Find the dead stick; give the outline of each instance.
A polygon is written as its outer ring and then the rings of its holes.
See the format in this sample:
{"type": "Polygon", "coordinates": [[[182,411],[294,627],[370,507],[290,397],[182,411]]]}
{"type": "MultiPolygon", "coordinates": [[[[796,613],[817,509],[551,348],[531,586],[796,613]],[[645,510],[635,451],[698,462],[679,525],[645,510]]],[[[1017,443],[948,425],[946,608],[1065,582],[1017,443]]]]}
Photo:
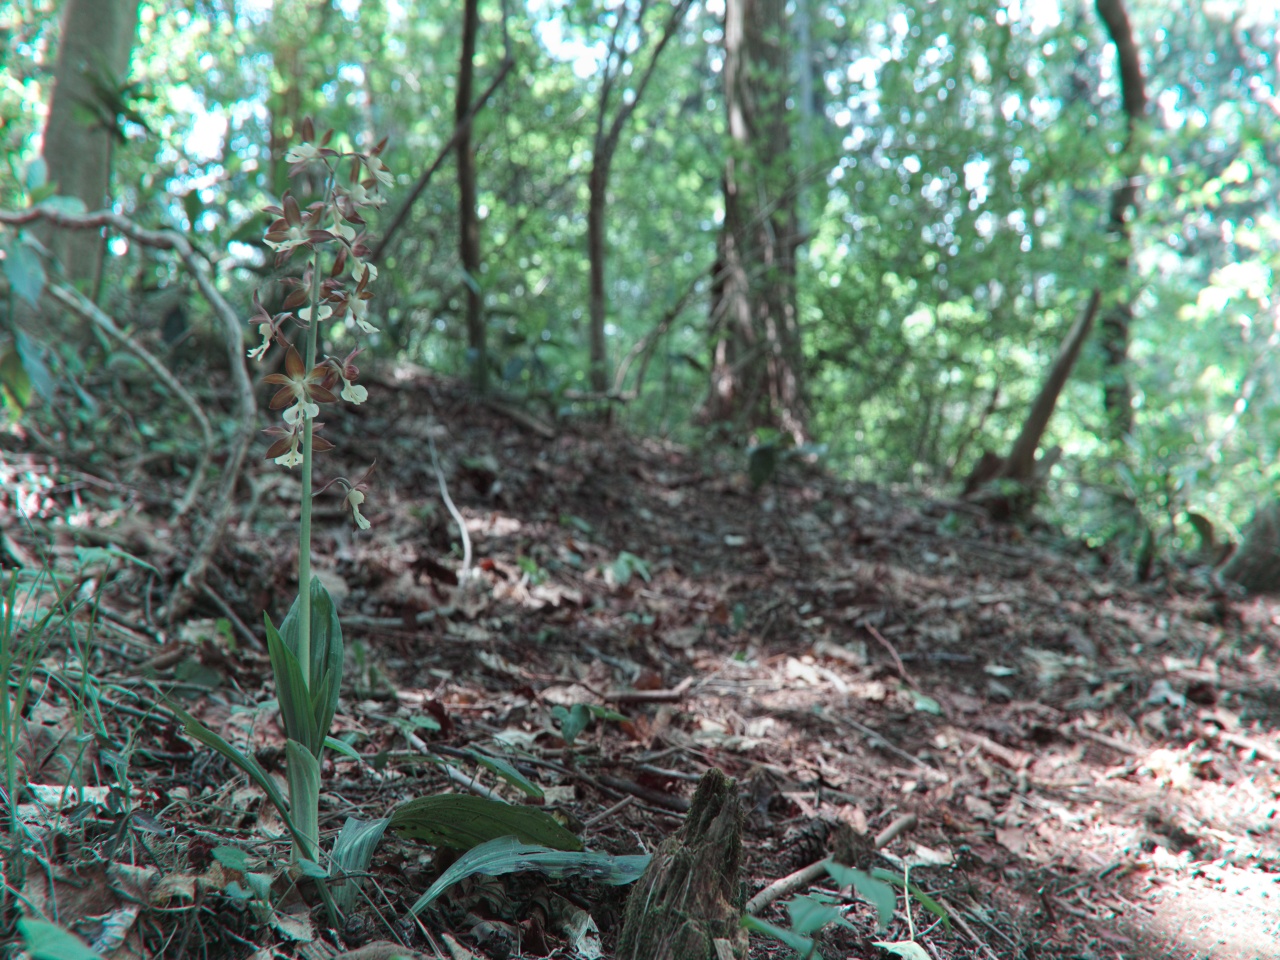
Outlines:
{"type": "Polygon", "coordinates": [[[694,682],[692,677],[687,677],[675,687],[670,689],[650,690],[609,690],[604,695],[604,699],[617,703],[638,703],[678,701],[684,697],[694,682]]]}
{"type": "MultiPolygon", "coordinates": [[[[832,857],[828,856],[772,883],[760,891],[748,901],[745,910],[747,914],[757,914],[777,900],[811,884],[825,874],[827,865],[833,861],[832,857]]],[[[873,849],[880,849],[886,846],[900,835],[916,826],[918,820],[914,814],[907,814],[897,818],[874,839],[873,849]]]]}

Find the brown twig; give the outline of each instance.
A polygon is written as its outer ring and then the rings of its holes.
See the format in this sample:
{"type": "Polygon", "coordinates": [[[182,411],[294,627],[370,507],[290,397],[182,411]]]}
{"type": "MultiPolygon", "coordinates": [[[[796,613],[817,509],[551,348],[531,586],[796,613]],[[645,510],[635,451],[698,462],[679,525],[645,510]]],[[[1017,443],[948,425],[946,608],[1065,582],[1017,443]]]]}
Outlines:
{"type": "MultiPolygon", "coordinates": [[[[826,866],[834,860],[828,856],[775,881],[760,891],[747,902],[745,910],[746,914],[757,914],[779,899],[809,885],[826,874],[826,866]]],[[[913,814],[906,814],[897,818],[873,840],[873,849],[882,849],[903,833],[917,826],[917,817],[913,814]]]]}
{"type": "Polygon", "coordinates": [[[583,824],[584,828],[591,828],[608,819],[635,802],[636,798],[634,795],[627,795],[619,801],[600,813],[586,820],[583,824]]]}
{"type": "Polygon", "coordinates": [[[902,680],[914,689],[920,689],[907,672],[900,656],[893,645],[880,633],[876,627],[870,624],[864,624],[865,628],[889,653],[902,680]]]}
{"type": "Polygon", "coordinates": [[[631,794],[640,799],[657,806],[681,813],[687,813],[691,802],[684,797],[671,795],[645,787],[631,781],[606,775],[599,775],[597,778],[599,783],[616,790],[631,794]]]}
{"type": "Polygon", "coordinates": [[[687,677],[674,688],[658,690],[612,690],[604,693],[603,699],[617,703],[639,703],[668,702],[681,700],[693,685],[693,677],[687,677]]]}

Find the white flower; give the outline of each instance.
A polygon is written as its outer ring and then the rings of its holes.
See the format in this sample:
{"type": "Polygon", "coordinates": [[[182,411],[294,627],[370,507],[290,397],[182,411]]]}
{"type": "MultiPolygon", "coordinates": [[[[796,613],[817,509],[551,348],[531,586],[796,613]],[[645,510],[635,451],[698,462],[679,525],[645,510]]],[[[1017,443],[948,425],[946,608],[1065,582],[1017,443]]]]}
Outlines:
{"type": "Polygon", "coordinates": [[[271,323],[263,323],[258,325],[259,334],[263,337],[261,345],[248,351],[247,356],[252,359],[260,362],[271,345],[273,337],[273,331],[271,323]]]}
{"type": "Polygon", "coordinates": [[[308,419],[313,419],[319,415],[319,407],[316,403],[304,401],[300,401],[284,410],[283,418],[287,424],[295,424],[304,416],[308,419]]]}
{"type": "Polygon", "coordinates": [[[300,163],[318,159],[320,156],[319,148],[313,144],[304,142],[292,148],[285,156],[285,161],[292,164],[300,163]]]}
{"type": "MultiPolygon", "coordinates": [[[[328,319],[332,314],[332,308],[327,304],[321,304],[319,307],[317,320],[322,321],[328,319]]],[[[310,305],[298,310],[298,315],[301,320],[309,323],[312,318],[312,308],[310,305]]]]}
{"type": "Polygon", "coordinates": [[[364,493],[353,488],[348,492],[347,497],[348,504],[351,508],[353,513],[353,518],[358,528],[362,530],[366,530],[370,529],[371,525],[370,521],[361,514],[359,507],[364,501],[365,497],[364,493]]]}
{"type": "Polygon", "coordinates": [[[274,459],[274,462],[287,468],[291,468],[303,463],[304,459],[296,441],[294,445],[284,454],[274,459]]]}
{"type": "Polygon", "coordinates": [[[343,377],[344,387],[340,394],[343,399],[357,405],[364,402],[368,399],[368,391],[363,385],[355,384],[343,377]]]}
{"type": "Polygon", "coordinates": [[[360,183],[347,184],[344,189],[351,201],[357,206],[365,206],[380,207],[386,203],[386,199],[376,189],[370,190],[360,183]]]}
{"type": "Polygon", "coordinates": [[[394,177],[385,165],[381,162],[380,158],[376,157],[368,157],[366,165],[370,172],[378,181],[382,186],[389,187],[393,185],[394,181],[394,177]]]}
{"type": "Polygon", "coordinates": [[[377,279],[378,275],[378,269],[375,265],[353,257],[353,266],[352,277],[358,283],[367,279],[367,282],[371,282],[377,279]]]}

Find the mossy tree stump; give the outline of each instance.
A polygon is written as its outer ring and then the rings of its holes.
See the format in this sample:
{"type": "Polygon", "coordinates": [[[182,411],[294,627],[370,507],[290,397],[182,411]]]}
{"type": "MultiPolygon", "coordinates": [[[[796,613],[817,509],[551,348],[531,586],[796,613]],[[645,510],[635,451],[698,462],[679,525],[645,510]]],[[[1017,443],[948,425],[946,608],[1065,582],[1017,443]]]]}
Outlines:
{"type": "Polygon", "coordinates": [[[742,812],[736,782],[713,768],[700,781],[684,824],[677,832],[662,843],[645,872],[630,895],[617,952],[618,960],[746,960],[748,936],[740,925],[743,909],[739,878],[742,858],[742,812]]]}

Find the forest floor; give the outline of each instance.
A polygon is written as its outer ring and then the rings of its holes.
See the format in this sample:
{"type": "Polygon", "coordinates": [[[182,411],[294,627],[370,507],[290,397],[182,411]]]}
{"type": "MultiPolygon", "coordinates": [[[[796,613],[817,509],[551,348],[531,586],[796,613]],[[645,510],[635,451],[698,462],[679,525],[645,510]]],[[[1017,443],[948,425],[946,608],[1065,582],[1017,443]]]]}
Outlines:
{"type": "MultiPolygon", "coordinates": [[[[915,902],[878,932],[873,908],[824,884],[850,921],[819,935],[823,958],[885,958],[873,942],[915,939],[933,960],[968,958],[1280,958],[1280,602],[1227,596],[1182,573],[1143,586],[1062,540],[993,523],[974,507],[847,484],[795,460],[755,492],[741,452],[688,449],[595,426],[540,424],[473,400],[459,386],[409,369],[370,386],[373,401],[331,420],[319,474],[360,473],[376,458],[366,509],[374,527],[358,534],[336,497],[317,501],[317,571],[342,611],[349,661],[334,733],[362,752],[364,763],[331,754],[323,766],[322,833],[329,837],[347,815],[379,816],[404,799],[460,788],[441,760],[518,804],[522,795],[474,763],[468,747],[504,757],[544,791],[543,803],[597,851],[649,853],[678,828],[698,777],[714,767],[737,779],[745,810],[744,895],[825,856],[839,823],[873,836],[905,813],[916,823],[886,846],[872,865],[910,878],[947,910],[946,924],[915,902]],[[428,436],[471,536],[475,577],[459,588],[459,537],[440,496],[428,436]],[[572,704],[601,708],[575,738],[562,725],[572,704]]],[[[80,587],[79,645],[51,645],[30,668],[31,700],[9,748],[19,758],[26,879],[10,854],[8,899],[63,923],[110,957],[389,957],[396,938],[423,957],[612,957],[627,888],[524,875],[466,880],[411,922],[403,916],[442,868],[432,850],[389,834],[372,861],[372,909],[333,932],[320,905],[282,895],[274,913],[245,902],[247,881],[216,848],[238,846],[265,871],[289,857],[281,823],[260,792],[219,755],[191,740],[159,704],[163,692],[279,775],[283,741],[260,624],[264,608],[279,622],[293,595],[298,475],[259,460],[247,467],[241,503],[196,611],[172,625],[159,614],[184,566],[191,531],[168,521],[189,450],[137,452],[124,425],[74,443],[12,434],[0,439],[0,503],[6,566],[38,571],[43,557],[80,587]],[[603,953],[581,931],[588,914],[599,928],[603,953]]],[[[792,956],[778,941],[754,935],[752,958],[792,956]]],[[[787,914],[775,903],[763,918],[786,926],[787,914]]]]}

